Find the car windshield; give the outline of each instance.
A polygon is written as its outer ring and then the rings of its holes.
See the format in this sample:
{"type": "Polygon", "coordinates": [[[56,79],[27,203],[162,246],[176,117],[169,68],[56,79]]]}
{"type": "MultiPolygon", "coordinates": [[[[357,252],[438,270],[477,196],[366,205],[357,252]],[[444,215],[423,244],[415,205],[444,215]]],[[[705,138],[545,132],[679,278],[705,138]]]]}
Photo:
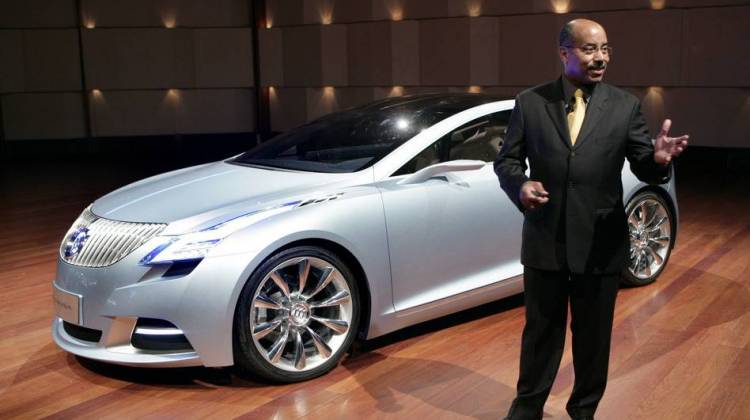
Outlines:
{"type": "Polygon", "coordinates": [[[349,110],[330,114],[274,137],[228,162],[243,165],[255,165],[303,171],[333,173],[355,172],[371,166],[419,132],[460,111],[496,99],[477,95],[438,96],[434,94],[418,97],[390,98],[349,110]]]}

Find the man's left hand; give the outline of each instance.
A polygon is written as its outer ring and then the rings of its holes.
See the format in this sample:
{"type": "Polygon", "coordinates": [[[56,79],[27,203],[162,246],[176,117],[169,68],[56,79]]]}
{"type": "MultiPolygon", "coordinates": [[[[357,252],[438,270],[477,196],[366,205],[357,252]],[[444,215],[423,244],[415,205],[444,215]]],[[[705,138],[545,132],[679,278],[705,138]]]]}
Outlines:
{"type": "Polygon", "coordinates": [[[684,135],[677,137],[669,137],[668,133],[671,126],[671,119],[665,119],[660,132],[656,139],[654,146],[654,160],[661,165],[666,165],[670,163],[672,159],[680,155],[687,146],[689,137],[688,135],[684,135]]]}

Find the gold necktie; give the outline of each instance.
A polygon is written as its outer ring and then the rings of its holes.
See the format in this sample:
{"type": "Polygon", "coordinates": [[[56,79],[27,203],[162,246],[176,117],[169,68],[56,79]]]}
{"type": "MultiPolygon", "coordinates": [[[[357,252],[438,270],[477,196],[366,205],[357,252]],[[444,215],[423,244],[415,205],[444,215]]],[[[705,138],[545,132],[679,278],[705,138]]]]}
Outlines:
{"type": "Polygon", "coordinates": [[[574,94],[575,100],[574,110],[567,114],[568,125],[570,134],[571,143],[575,145],[576,141],[584,120],[586,105],[583,99],[583,93],[581,89],[576,89],[574,94]]]}

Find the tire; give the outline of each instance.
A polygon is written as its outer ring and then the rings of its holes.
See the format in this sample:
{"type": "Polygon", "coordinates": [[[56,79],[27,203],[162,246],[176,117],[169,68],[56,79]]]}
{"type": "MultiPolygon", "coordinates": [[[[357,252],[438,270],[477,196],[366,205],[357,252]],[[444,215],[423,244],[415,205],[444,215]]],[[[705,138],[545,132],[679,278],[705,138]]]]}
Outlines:
{"type": "Polygon", "coordinates": [[[319,376],[333,369],[351,345],[356,335],[360,317],[360,304],[357,283],[352,272],[338,256],[326,249],[312,246],[300,246],[280,251],[267,259],[253,273],[241,292],[235,312],[234,325],[234,351],[235,367],[242,372],[271,382],[288,383],[303,381],[319,376]]]}
{"type": "Polygon", "coordinates": [[[644,191],[636,195],[627,205],[626,212],[630,244],[628,264],[622,276],[621,285],[629,287],[646,285],[654,282],[666,266],[674,244],[674,228],[675,218],[670,206],[659,194],[651,191],[644,191]]]}

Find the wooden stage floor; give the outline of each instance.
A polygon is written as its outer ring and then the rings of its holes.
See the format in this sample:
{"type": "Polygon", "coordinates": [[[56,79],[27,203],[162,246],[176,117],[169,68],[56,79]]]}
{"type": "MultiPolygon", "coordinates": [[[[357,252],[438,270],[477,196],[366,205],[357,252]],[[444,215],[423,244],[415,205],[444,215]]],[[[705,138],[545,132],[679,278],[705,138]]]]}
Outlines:
{"type": "MultiPolygon", "coordinates": [[[[61,237],[83,207],[103,193],[155,170],[122,165],[73,166],[57,164],[8,165],[0,170],[0,355],[0,418],[151,418],[346,419],[361,418],[502,419],[514,394],[523,321],[521,298],[514,297],[396,333],[361,346],[329,375],[302,384],[272,386],[237,377],[226,369],[141,369],[114,367],[78,359],[58,349],[51,339],[51,282],[55,274],[55,261],[61,237]]],[[[710,178],[696,170],[677,175],[682,220],[678,241],[668,267],[654,286],[620,290],[617,303],[608,389],[597,413],[598,419],[688,419],[737,420],[750,418],[750,191],[746,180],[725,176],[710,178]]],[[[568,419],[563,408],[573,383],[569,337],[562,365],[546,408],[545,419],[568,419]]]]}

